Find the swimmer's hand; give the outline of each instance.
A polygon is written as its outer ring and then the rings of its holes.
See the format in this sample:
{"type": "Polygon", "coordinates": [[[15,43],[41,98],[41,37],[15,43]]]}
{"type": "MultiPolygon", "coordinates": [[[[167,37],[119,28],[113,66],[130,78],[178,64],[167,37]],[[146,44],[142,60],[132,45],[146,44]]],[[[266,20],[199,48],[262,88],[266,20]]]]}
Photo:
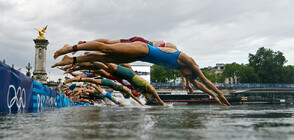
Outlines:
{"type": "Polygon", "coordinates": [[[193,92],[194,92],[192,87],[189,85],[185,87],[187,88],[186,89],[189,94],[193,94],[193,92]]]}

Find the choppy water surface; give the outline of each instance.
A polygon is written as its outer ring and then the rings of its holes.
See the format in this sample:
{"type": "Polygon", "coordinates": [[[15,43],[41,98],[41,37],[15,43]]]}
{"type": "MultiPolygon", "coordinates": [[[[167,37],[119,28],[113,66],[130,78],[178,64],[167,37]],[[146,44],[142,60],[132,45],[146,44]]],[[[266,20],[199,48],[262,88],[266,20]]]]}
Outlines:
{"type": "Polygon", "coordinates": [[[294,121],[293,117],[294,109],[294,105],[282,105],[260,104],[258,105],[235,105],[231,107],[224,107],[217,105],[189,105],[166,107],[153,106],[143,107],[100,107],[96,106],[86,107],[73,107],[51,110],[35,113],[26,113],[0,114],[0,138],[9,139],[103,139],[196,139],[286,139],[294,139],[294,121]]]}

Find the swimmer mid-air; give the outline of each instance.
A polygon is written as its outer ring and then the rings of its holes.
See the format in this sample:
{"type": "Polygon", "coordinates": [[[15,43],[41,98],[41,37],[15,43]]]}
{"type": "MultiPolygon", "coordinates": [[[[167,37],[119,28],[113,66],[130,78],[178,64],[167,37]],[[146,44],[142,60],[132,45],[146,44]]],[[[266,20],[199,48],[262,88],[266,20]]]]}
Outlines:
{"type": "Polygon", "coordinates": [[[230,106],[230,104],[219,90],[205,77],[196,63],[193,58],[180,51],[173,48],[161,47],[154,47],[149,44],[137,41],[129,43],[122,43],[108,44],[94,40],[80,44],[72,46],[67,44],[62,48],[56,51],[54,55],[55,59],[61,55],[80,50],[93,51],[98,51],[100,52],[88,53],[88,54],[72,58],[68,56],[64,56],[62,60],[51,67],[62,66],[73,63],[84,62],[92,62],[99,61],[105,63],[128,63],[132,62],[139,61],[149,62],[154,64],[163,66],[169,69],[178,69],[183,76],[187,79],[193,84],[201,90],[210,95],[218,102],[222,105],[226,106],[230,106]],[[196,80],[197,75],[205,85],[201,83],[196,80]],[[217,96],[211,91],[207,89],[204,85],[211,89],[215,92],[218,96],[217,96]]]}

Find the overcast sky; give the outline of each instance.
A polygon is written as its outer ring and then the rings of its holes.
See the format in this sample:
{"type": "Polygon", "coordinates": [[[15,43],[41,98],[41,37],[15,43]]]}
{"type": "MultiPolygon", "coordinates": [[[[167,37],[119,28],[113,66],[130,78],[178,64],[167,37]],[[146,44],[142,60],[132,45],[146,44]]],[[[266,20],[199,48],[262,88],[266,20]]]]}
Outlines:
{"type": "Polygon", "coordinates": [[[45,36],[49,41],[47,52],[47,72],[52,80],[62,76],[62,72],[56,69],[51,69],[50,66],[56,62],[61,60],[62,56],[56,60],[53,59],[53,53],[65,44],[75,44],[80,40],[92,40],[98,38],[118,39],[123,38],[129,38],[133,36],[140,36],[150,40],[164,40],[175,44],[179,49],[195,59],[195,60],[201,67],[213,66],[217,63],[232,63],[234,62],[247,64],[249,52],[255,54],[258,48],[263,46],[270,49],[283,52],[288,62],[286,65],[294,65],[294,1],[288,0],[188,0],[0,0],[0,60],[5,59],[7,64],[14,64],[16,68],[22,68],[23,74],[26,70],[24,68],[29,62],[34,66],[35,45],[33,39],[37,38],[38,32],[33,28],[42,28],[48,25],[47,32],[45,36]]]}

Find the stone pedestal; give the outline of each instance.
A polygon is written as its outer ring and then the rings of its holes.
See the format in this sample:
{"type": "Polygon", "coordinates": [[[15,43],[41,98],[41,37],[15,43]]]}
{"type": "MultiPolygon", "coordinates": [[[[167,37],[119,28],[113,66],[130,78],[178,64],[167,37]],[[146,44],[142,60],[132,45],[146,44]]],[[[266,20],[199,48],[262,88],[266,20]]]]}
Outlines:
{"type": "Polygon", "coordinates": [[[48,40],[44,39],[34,39],[35,45],[35,62],[33,75],[33,79],[38,80],[43,84],[47,84],[47,81],[48,77],[46,71],[46,55],[47,45],[49,44],[48,40]]]}

